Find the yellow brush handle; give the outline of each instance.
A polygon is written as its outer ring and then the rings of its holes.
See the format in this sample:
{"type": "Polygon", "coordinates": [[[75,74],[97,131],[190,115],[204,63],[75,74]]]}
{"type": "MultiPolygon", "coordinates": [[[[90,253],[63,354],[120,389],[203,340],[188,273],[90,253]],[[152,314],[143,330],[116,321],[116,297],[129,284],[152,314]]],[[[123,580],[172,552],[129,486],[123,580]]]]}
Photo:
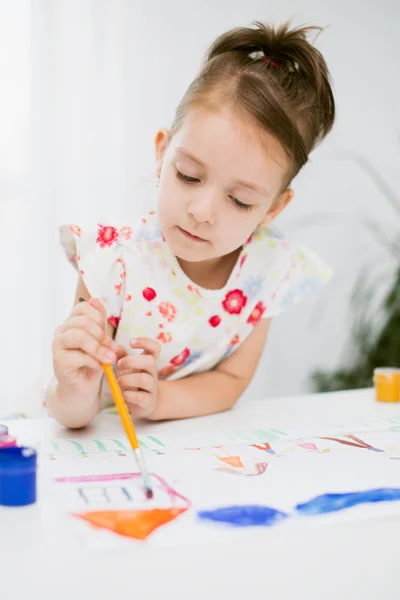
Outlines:
{"type": "Polygon", "coordinates": [[[139,445],[134,426],[129,412],[123,397],[123,395],[114,373],[112,366],[109,364],[103,364],[103,369],[107,378],[115,404],[117,409],[123,426],[130,443],[133,450],[139,448],[139,445]]]}

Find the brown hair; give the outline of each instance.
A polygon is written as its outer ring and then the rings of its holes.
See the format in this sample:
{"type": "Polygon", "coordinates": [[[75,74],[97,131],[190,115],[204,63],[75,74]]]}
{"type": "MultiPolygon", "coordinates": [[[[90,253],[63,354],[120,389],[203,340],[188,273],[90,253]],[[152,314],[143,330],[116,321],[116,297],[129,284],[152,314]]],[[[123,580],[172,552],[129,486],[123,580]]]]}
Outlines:
{"type": "Polygon", "coordinates": [[[285,184],[285,188],[307,161],[310,153],[332,128],[335,115],[335,105],[328,68],[322,54],[307,41],[307,36],[312,30],[322,31],[321,27],[304,27],[291,29],[288,22],[277,28],[256,21],[253,27],[235,28],[218,37],[209,49],[204,66],[198,76],[190,85],[177,109],[171,133],[176,132],[188,111],[193,107],[229,104],[248,115],[264,130],[273,135],[285,150],[290,160],[290,169],[285,184]]]}

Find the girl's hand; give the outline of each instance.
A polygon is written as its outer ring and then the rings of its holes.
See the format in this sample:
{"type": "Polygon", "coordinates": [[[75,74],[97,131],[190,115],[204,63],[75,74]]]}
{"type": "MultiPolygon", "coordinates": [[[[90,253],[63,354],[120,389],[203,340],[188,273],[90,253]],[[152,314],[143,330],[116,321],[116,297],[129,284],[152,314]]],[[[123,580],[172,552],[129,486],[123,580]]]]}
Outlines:
{"type": "Polygon", "coordinates": [[[71,393],[77,396],[83,396],[87,393],[92,393],[99,388],[103,373],[102,363],[114,363],[117,357],[116,352],[117,346],[111,336],[107,336],[107,321],[105,308],[98,299],[92,299],[87,302],[81,302],[75,305],[69,317],[56,331],[52,345],[54,371],[60,387],[67,396],[71,393]]]}
{"type": "Polygon", "coordinates": [[[158,397],[158,383],[157,368],[156,364],[161,348],[160,344],[154,340],[149,338],[138,338],[130,341],[130,347],[137,349],[142,349],[143,353],[136,355],[128,355],[125,349],[121,347],[118,348],[117,353],[118,360],[116,373],[118,382],[122,391],[129,410],[133,416],[140,418],[149,418],[156,408],[158,397]]]}

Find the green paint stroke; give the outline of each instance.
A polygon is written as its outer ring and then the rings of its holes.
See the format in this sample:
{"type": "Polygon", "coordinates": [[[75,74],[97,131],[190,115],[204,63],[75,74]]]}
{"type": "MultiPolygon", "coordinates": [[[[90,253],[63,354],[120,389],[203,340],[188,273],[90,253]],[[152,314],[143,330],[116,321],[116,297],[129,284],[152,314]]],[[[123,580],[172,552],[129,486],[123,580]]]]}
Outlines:
{"type": "Polygon", "coordinates": [[[93,440],[93,442],[97,445],[98,449],[102,452],[106,452],[108,451],[104,444],[104,443],[99,440],[93,440]]]}
{"type": "Polygon", "coordinates": [[[279,434],[279,435],[287,437],[287,434],[284,432],[278,429],[273,428],[268,431],[273,432],[279,434]]]}
{"type": "Polygon", "coordinates": [[[239,439],[247,441],[253,441],[254,439],[254,431],[237,431],[235,432],[239,439]]]}
{"type": "Polygon", "coordinates": [[[278,441],[280,440],[282,436],[287,436],[283,432],[279,432],[283,435],[276,435],[279,430],[276,430],[272,429],[268,430],[256,429],[252,431],[253,435],[254,436],[260,441],[270,442],[271,441],[278,441]]]}
{"type": "Polygon", "coordinates": [[[143,441],[139,439],[138,442],[139,442],[139,446],[142,448],[144,448],[148,449],[148,447],[143,441]]]}
{"type": "Polygon", "coordinates": [[[68,441],[75,446],[79,453],[84,456],[87,456],[87,452],[86,452],[81,444],[73,440],[66,440],[68,441]]]}
{"type": "Polygon", "coordinates": [[[110,441],[114,442],[119,450],[124,451],[122,452],[127,452],[128,450],[128,448],[120,441],[116,439],[110,439],[110,441]]]}
{"type": "Polygon", "coordinates": [[[151,440],[155,443],[165,448],[165,445],[157,438],[153,436],[149,435],[146,436],[146,437],[151,440]]]}

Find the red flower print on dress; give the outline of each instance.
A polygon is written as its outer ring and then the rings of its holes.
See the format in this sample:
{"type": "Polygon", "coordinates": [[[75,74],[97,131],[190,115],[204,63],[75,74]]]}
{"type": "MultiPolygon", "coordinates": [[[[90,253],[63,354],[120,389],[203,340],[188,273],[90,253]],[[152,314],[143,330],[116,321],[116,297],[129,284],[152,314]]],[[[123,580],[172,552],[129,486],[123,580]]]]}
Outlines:
{"type": "Polygon", "coordinates": [[[105,226],[98,224],[98,236],[96,242],[99,244],[100,248],[104,248],[110,246],[118,240],[118,232],[116,228],[111,226],[105,226]]]}
{"type": "Polygon", "coordinates": [[[247,302],[247,298],[240,289],[236,289],[227,293],[222,303],[223,307],[225,311],[231,314],[240,314],[242,310],[245,306],[247,302]]]}
{"type": "Polygon", "coordinates": [[[81,235],[81,231],[82,231],[80,227],[76,225],[70,225],[68,226],[71,232],[78,237],[82,236],[81,235]]]}
{"type": "Polygon", "coordinates": [[[247,320],[247,323],[254,325],[258,323],[266,309],[266,307],[262,301],[261,301],[257,303],[247,320]]]}
{"type": "Polygon", "coordinates": [[[125,300],[128,301],[126,302],[131,301],[132,297],[132,296],[131,294],[127,294],[125,300]]]}
{"type": "Polygon", "coordinates": [[[118,258],[116,262],[120,263],[121,265],[121,267],[120,278],[123,279],[126,277],[126,270],[124,261],[122,258],[118,258]]]}
{"type": "Polygon", "coordinates": [[[158,376],[160,379],[164,379],[166,378],[175,372],[176,368],[172,365],[168,365],[162,369],[158,372],[158,376]]]}
{"type": "Polygon", "coordinates": [[[115,291],[116,289],[116,294],[119,295],[121,294],[122,287],[122,283],[119,284],[115,285],[114,284],[115,291]]]}
{"type": "Polygon", "coordinates": [[[130,227],[123,227],[120,229],[120,233],[125,241],[127,241],[131,239],[132,233],[132,228],[130,227]]]}
{"type": "Polygon", "coordinates": [[[169,322],[171,322],[175,319],[177,312],[175,306],[170,303],[166,302],[162,302],[159,306],[159,311],[164,318],[169,322]]]}
{"type": "Polygon", "coordinates": [[[243,266],[246,260],[248,255],[246,254],[244,254],[240,259],[239,268],[241,269],[243,266]]]}
{"type": "Polygon", "coordinates": [[[187,359],[190,355],[190,350],[186,347],[181,353],[170,360],[170,363],[175,366],[179,366],[183,364],[187,359]]]}
{"type": "Polygon", "coordinates": [[[237,345],[239,343],[240,339],[238,335],[236,334],[232,339],[230,343],[231,346],[237,345]]]}
{"type": "Polygon", "coordinates": [[[209,324],[213,327],[215,328],[216,327],[220,324],[221,320],[221,317],[218,315],[213,315],[209,320],[209,324]]]}
{"type": "Polygon", "coordinates": [[[108,319],[108,320],[115,329],[117,329],[120,321],[121,317],[117,316],[110,316],[108,319]]]}
{"type": "Polygon", "coordinates": [[[168,343],[172,341],[172,335],[168,332],[160,332],[157,337],[157,340],[162,343],[168,343]]]}
{"type": "Polygon", "coordinates": [[[142,294],[145,299],[150,302],[151,301],[155,298],[157,294],[153,288],[147,287],[142,292],[142,294]]]}

